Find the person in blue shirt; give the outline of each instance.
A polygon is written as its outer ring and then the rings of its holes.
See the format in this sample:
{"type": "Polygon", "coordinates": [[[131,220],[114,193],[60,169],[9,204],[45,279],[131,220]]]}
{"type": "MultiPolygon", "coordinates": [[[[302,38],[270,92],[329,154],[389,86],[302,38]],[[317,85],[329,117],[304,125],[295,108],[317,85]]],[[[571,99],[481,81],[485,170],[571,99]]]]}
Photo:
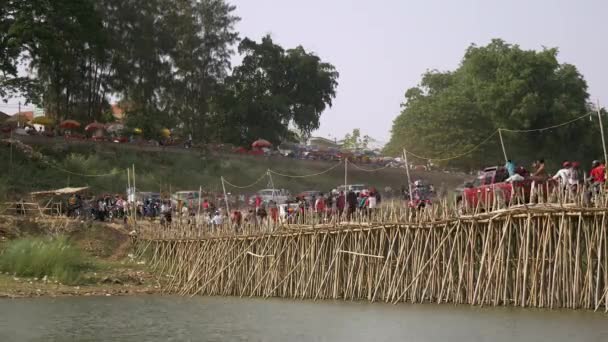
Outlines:
{"type": "Polygon", "coordinates": [[[512,176],[516,173],[516,168],[515,163],[514,163],[510,160],[509,159],[505,165],[506,170],[507,169],[510,178],[512,176]]]}

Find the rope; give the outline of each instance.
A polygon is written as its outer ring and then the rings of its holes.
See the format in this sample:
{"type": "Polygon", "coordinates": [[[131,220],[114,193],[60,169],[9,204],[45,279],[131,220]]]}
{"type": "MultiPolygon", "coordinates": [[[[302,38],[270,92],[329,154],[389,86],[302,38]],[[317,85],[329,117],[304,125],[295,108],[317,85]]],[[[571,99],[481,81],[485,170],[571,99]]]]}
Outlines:
{"type": "Polygon", "coordinates": [[[84,174],[71,171],[67,170],[55,165],[48,163],[47,165],[58,170],[69,174],[85,177],[104,177],[117,175],[121,172],[117,170],[115,170],[109,173],[103,174],[84,174]]]}
{"type": "Polygon", "coordinates": [[[322,175],[334,169],[342,164],[342,162],[340,162],[326,170],[323,171],[318,173],[306,175],[290,175],[282,174],[272,170],[268,171],[276,175],[291,178],[304,178],[322,175]]]}
{"type": "Polygon", "coordinates": [[[415,157],[423,160],[442,161],[447,161],[460,158],[469,154],[470,154],[476,150],[482,145],[488,141],[497,134],[498,134],[499,130],[496,130],[489,136],[481,142],[472,148],[461,154],[455,156],[444,158],[429,158],[417,155],[407,150],[406,151],[406,152],[415,157]]]}
{"type": "Polygon", "coordinates": [[[243,189],[252,187],[261,181],[267,174],[268,173],[264,173],[264,174],[257,179],[257,180],[250,184],[245,186],[241,186],[235,185],[231,183],[224,178],[223,179],[224,183],[229,185],[235,188],[243,189]]]}
{"type": "Polygon", "coordinates": [[[536,132],[540,132],[557,128],[564,126],[585,118],[590,117],[593,113],[586,113],[586,114],[566,122],[542,128],[534,129],[520,130],[516,130],[501,128],[498,129],[480,143],[472,148],[461,154],[455,156],[444,158],[429,158],[417,155],[411,152],[406,150],[406,152],[415,157],[423,160],[442,161],[447,161],[459,158],[470,154],[479,148],[483,144],[489,140],[495,135],[501,131],[507,132],[520,133],[536,132]]]}
{"type": "Polygon", "coordinates": [[[391,165],[388,165],[388,164],[383,167],[382,167],[375,169],[369,169],[363,168],[351,162],[349,162],[349,165],[351,165],[360,170],[366,172],[374,172],[382,170],[387,168],[391,165]]]}
{"type": "Polygon", "coordinates": [[[543,128],[536,129],[518,130],[517,130],[506,129],[502,128],[498,130],[509,132],[520,133],[537,132],[536,131],[540,132],[553,129],[564,126],[579,120],[589,117],[594,114],[590,113],[588,113],[576,118],[566,122],[559,124],[543,128]]]}

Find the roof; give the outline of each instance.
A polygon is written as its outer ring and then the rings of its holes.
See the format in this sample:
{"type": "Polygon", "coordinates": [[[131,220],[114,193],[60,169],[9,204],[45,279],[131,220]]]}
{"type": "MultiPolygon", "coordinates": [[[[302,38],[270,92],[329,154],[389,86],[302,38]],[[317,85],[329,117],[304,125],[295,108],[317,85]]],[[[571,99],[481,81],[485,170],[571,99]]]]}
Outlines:
{"type": "Polygon", "coordinates": [[[30,193],[31,196],[43,196],[64,195],[75,194],[86,190],[90,188],[88,187],[67,187],[63,188],[54,190],[43,191],[33,192],[30,193]]]}
{"type": "Polygon", "coordinates": [[[30,122],[34,117],[34,112],[32,111],[24,111],[13,114],[15,115],[20,115],[26,117],[30,122]]]}

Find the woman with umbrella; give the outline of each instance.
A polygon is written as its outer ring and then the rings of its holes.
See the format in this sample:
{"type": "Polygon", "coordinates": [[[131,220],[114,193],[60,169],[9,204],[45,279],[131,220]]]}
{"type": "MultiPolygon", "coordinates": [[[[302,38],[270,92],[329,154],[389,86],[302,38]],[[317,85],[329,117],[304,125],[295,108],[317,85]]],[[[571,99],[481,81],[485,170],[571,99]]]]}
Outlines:
{"type": "Polygon", "coordinates": [[[89,124],[85,127],[85,131],[88,132],[93,132],[92,136],[92,140],[96,141],[100,141],[103,140],[103,136],[105,128],[106,128],[105,125],[94,121],[94,122],[89,124]]]}
{"type": "Polygon", "coordinates": [[[252,148],[251,154],[256,155],[260,155],[265,153],[272,145],[270,142],[264,139],[258,139],[252,143],[252,148]]]}
{"type": "Polygon", "coordinates": [[[59,125],[60,128],[65,130],[65,138],[69,138],[72,134],[71,130],[79,128],[81,125],[80,123],[74,120],[63,120],[59,125]]]}

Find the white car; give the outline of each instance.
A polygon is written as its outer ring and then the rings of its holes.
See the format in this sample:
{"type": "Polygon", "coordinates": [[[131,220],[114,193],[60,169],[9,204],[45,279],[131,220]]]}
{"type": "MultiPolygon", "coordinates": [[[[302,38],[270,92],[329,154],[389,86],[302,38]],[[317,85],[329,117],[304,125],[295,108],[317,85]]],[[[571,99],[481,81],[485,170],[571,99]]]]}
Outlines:
{"type": "MultiPolygon", "coordinates": [[[[291,195],[289,191],[285,189],[264,189],[257,192],[256,195],[260,196],[263,202],[267,204],[269,201],[273,200],[277,204],[283,204],[287,202],[291,197],[291,195]]],[[[255,201],[255,196],[252,200],[255,201]]]]}
{"type": "MultiPolygon", "coordinates": [[[[346,188],[346,192],[351,191],[358,195],[360,192],[364,191],[368,191],[368,186],[364,184],[353,184],[351,185],[347,185],[346,188]]],[[[338,193],[345,190],[345,185],[340,185],[342,186],[339,186],[335,189],[333,191],[338,193]]]]}

